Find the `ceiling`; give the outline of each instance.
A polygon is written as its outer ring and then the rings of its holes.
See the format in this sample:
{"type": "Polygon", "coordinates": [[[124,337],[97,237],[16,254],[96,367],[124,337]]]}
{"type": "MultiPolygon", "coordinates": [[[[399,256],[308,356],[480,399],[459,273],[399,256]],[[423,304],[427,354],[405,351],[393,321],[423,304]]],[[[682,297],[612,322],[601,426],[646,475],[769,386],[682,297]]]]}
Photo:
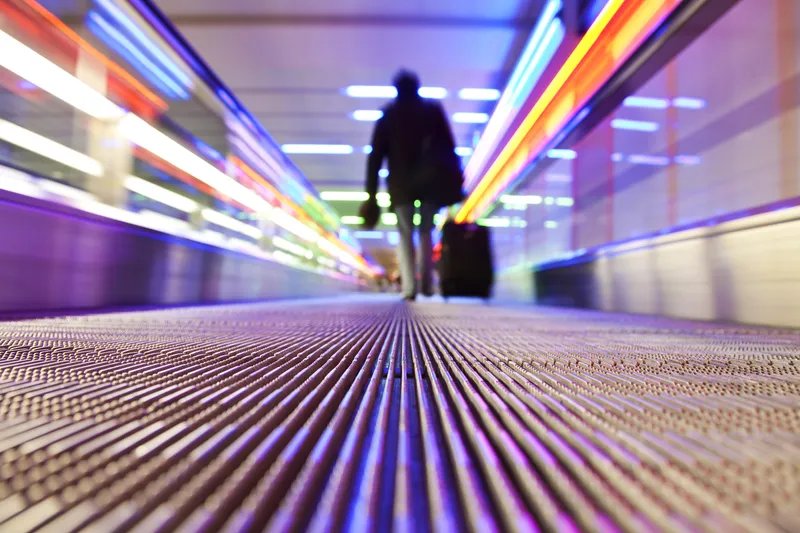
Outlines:
{"type": "MultiPolygon", "coordinates": [[[[345,144],[355,147],[352,155],[295,155],[291,158],[319,190],[363,188],[366,158],[361,149],[369,144],[373,123],[356,121],[350,116],[358,109],[379,109],[386,100],[348,97],[343,90],[350,85],[389,85],[393,75],[401,66],[418,72],[424,86],[444,87],[450,95],[443,102],[447,112],[490,112],[493,102],[459,100],[458,91],[463,88],[502,88],[537,15],[542,0],[388,0],[274,0],[258,2],[251,0],[159,0],[158,4],[212,68],[280,144],[345,144]]],[[[471,146],[474,132],[482,127],[474,124],[453,124],[459,146],[471,146]]]]}
{"type": "MultiPolygon", "coordinates": [[[[352,85],[388,85],[399,67],[417,71],[424,86],[445,88],[449,94],[442,102],[449,115],[458,112],[491,112],[495,102],[462,100],[457,93],[464,88],[503,88],[537,17],[544,0],[335,0],[274,0],[258,2],[251,0],[158,0],[158,4],[211,67],[280,144],[343,144],[355,147],[350,155],[291,155],[294,162],[318,190],[363,190],[366,160],[363,147],[369,144],[374,123],[355,121],[351,114],[357,110],[380,109],[387,100],[348,97],[343,89],[352,85]]],[[[458,146],[472,147],[474,134],[484,127],[479,124],[452,124],[458,146]]],[[[363,242],[368,252],[383,258],[387,242],[375,241],[363,242]]],[[[358,204],[330,202],[343,215],[352,215],[358,204]]]]}

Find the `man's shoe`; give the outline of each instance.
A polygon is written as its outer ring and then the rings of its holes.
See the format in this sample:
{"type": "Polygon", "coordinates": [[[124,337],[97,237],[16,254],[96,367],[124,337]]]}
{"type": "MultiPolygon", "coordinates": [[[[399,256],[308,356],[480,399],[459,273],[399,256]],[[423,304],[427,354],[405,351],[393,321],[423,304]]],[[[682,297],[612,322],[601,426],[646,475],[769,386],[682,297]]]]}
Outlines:
{"type": "Polygon", "coordinates": [[[403,297],[403,300],[407,302],[413,302],[416,300],[416,296],[414,295],[407,295],[403,297]]]}

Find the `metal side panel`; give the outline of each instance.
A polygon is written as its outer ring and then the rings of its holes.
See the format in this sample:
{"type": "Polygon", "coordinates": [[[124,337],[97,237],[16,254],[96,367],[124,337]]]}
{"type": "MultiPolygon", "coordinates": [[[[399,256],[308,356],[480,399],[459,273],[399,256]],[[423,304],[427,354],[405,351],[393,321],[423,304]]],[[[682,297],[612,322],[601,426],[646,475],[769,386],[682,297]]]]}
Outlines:
{"type": "Polygon", "coordinates": [[[544,304],[573,306],[619,312],[662,315],[699,320],[717,320],[800,328],[800,243],[800,208],[794,207],[732,221],[711,227],[689,230],[662,237],[647,238],[631,245],[610,245],[583,260],[542,267],[535,272],[537,301],[544,304]]]}
{"type": "Polygon", "coordinates": [[[61,206],[50,208],[47,203],[30,199],[19,200],[14,194],[2,192],[0,196],[0,312],[193,303],[333,295],[358,290],[357,284],[280,264],[135,227],[128,224],[86,214],[61,206]]]}

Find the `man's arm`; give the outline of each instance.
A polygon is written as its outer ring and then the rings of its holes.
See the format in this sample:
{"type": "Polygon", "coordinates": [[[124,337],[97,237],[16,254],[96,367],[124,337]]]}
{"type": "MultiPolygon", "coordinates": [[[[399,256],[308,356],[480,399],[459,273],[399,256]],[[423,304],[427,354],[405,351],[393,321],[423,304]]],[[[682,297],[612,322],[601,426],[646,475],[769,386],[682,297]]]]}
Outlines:
{"type": "Polygon", "coordinates": [[[366,192],[369,194],[370,198],[374,200],[378,191],[379,179],[379,172],[388,153],[388,137],[386,129],[385,118],[381,118],[377,122],[374,129],[371,144],[372,149],[368,157],[366,184],[366,192]]]}
{"type": "Polygon", "coordinates": [[[441,135],[444,149],[448,149],[455,150],[456,146],[451,126],[443,107],[438,102],[436,103],[437,119],[439,123],[439,128],[441,135]]]}

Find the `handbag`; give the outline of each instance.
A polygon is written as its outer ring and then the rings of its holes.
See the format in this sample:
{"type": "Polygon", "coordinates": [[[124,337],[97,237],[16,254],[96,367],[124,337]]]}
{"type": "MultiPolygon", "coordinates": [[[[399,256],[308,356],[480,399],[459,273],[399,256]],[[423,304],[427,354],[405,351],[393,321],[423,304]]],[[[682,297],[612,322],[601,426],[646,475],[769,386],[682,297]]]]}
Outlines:
{"type": "Polygon", "coordinates": [[[362,203],[359,209],[359,215],[363,221],[362,227],[365,229],[370,230],[374,229],[377,225],[380,219],[381,214],[381,210],[376,200],[374,199],[369,199],[362,203]]]}
{"type": "Polygon", "coordinates": [[[459,156],[452,150],[442,148],[433,135],[429,134],[423,138],[421,154],[414,173],[413,188],[418,197],[427,203],[435,204],[440,207],[447,207],[463,201],[463,173],[459,156]]]}

